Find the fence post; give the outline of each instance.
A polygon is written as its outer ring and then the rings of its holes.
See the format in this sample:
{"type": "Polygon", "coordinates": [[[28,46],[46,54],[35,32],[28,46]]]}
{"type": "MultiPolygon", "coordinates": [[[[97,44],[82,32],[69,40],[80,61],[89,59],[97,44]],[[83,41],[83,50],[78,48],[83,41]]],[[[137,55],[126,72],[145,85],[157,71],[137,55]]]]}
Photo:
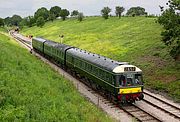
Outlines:
{"type": "Polygon", "coordinates": [[[98,96],[98,107],[99,105],[99,94],[98,96]]]}

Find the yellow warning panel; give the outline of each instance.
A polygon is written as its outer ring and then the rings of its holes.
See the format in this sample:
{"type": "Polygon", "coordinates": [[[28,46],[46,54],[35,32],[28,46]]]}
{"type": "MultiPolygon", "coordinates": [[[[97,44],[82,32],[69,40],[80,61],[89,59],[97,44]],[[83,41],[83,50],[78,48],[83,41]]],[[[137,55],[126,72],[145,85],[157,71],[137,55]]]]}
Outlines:
{"type": "Polygon", "coordinates": [[[119,90],[119,94],[124,94],[135,93],[142,92],[141,87],[136,87],[138,88],[122,88],[119,90]]]}

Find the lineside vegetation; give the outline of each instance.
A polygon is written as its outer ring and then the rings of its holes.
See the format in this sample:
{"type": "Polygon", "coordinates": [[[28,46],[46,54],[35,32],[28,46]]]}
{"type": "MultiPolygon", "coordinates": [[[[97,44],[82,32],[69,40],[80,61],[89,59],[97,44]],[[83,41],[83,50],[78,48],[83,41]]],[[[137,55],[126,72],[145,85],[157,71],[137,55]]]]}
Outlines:
{"type": "Polygon", "coordinates": [[[20,46],[14,41],[8,37],[0,33],[0,86],[0,121],[67,121],[86,121],[93,122],[114,121],[110,118],[92,104],[90,103],[80,95],[70,81],[68,81],[61,77],[58,73],[54,71],[46,64],[39,60],[34,56],[30,55],[28,51],[20,46]]]}

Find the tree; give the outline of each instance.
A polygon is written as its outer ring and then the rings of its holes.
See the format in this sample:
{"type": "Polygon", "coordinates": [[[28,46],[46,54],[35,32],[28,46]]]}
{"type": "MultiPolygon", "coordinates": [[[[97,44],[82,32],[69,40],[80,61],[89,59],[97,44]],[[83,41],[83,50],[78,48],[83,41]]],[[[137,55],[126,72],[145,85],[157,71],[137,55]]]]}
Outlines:
{"type": "Polygon", "coordinates": [[[35,18],[33,16],[29,16],[24,18],[23,19],[20,24],[22,25],[20,26],[25,26],[32,27],[36,22],[35,18]]]}
{"type": "Polygon", "coordinates": [[[73,10],[71,13],[72,18],[74,15],[74,17],[78,16],[79,13],[78,10],[73,10]]]}
{"type": "Polygon", "coordinates": [[[101,11],[102,17],[106,19],[108,19],[109,15],[109,14],[111,11],[112,10],[108,7],[104,7],[101,11]]]}
{"type": "Polygon", "coordinates": [[[37,26],[39,27],[43,27],[45,23],[45,21],[43,17],[38,17],[38,18],[36,22],[37,26]]]}
{"type": "Polygon", "coordinates": [[[50,12],[49,13],[49,21],[50,19],[53,23],[53,20],[57,19],[56,18],[55,14],[50,12]]]}
{"type": "Polygon", "coordinates": [[[116,17],[117,15],[120,19],[122,13],[124,12],[125,8],[124,7],[116,6],[115,10],[116,8],[115,14],[116,12],[116,17]]]}
{"type": "Polygon", "coordinates": [[[3,26],[4,28],[4,19],[0,18],[0,27],[3,26]]]}
{"type": "Polygon", "coordinates": [[[43,17],[45,21],[47,21],[49,16],[49,12],[45,7],[41,7],[43,8],[40,8],[35,12],[34,17],[36,20],[36,22],[39,17],[43,17]]]}
{"type": "Polygon", "coordinates": [[[5,25],[10,26],[11,26],[11,18],[9,17],[7,17],[4,19],[5,25]]]}
{"type": "Polygon", "coordinates": [[[22,20],[21,16],[17,15],[13,15],[10,19],[10,21],[11,25],[18,26],[19,26],[19,24],[22,20]]]}
{"type": "Polygon", "coordinates": [[[60,13],[61,18],[64,20],[65,20],[67,16],[69,16],[70,13],[69,12],[67,9],[62,9],[60,13]]]}
{"type": "Polygon", "coordinates": [[[126,14],[129,16],[136,16],[147,15],[147,12],[145,12],[145,9],[141,7],[137,6],[139,7],[132,7],[128,10],[126,14]]]}
{"type": "Polygon", "coordinates": [[[84,16],[82,12],[81,12],[79,13],[78,14],[78,20],[81,22],[83,20],[84,16]]]}
{"type": "Polygon", "coordinates": [[[23,18],[19,24],[19,28],[21,28],[21,29],[25,26],[27,25],[27,21],[26,18],[23,18]]]}
{"type": "Polygon", "coordinates": [[[27,25],[28,27],[32,27],[36,22],[35,18],[32,16],[28,16],[27,19],[27,25]]]}
{"type": "Polygon", "coordinates": [[[52,16],[56,16],[54,17],[56,18],[60,16],[61,8],[58,6],[53,6],[55,7],[51,7],[50,10],[50,15],[51,17],[49,18],[52,18],[52,16]]]}
{"type": "Polygon", "coordinates": [[[171,0],[166,4],[169,5],[169,8],[165,10],[164,11],[162,6],[161,8],[162,12],[163,12],[161,16],[159,17],[158,18],[158,22],[162,25],[165,30],[164,31],[163,30],[161,34],[162,36],[162,40],[166,45],[170,47],[170,54],[174,59],[178,59],[180,56],[180,12],[179,14],[180,8],[180,1],[176,0],[171,0]]]}

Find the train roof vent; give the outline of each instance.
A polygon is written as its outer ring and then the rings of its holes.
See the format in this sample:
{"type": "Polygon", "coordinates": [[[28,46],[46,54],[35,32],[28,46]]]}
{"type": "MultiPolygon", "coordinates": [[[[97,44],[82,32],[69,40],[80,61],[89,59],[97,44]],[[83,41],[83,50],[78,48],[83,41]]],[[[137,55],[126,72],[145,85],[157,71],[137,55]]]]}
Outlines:
{"type": "Polygon", "coordinates": [[[106,60],[106,58],[103,59],[106,60]]]}
{"type": "Polygon", "coordinates": [[[111,62],[113,63],[115,61],[112,60],[111,62]]]}

